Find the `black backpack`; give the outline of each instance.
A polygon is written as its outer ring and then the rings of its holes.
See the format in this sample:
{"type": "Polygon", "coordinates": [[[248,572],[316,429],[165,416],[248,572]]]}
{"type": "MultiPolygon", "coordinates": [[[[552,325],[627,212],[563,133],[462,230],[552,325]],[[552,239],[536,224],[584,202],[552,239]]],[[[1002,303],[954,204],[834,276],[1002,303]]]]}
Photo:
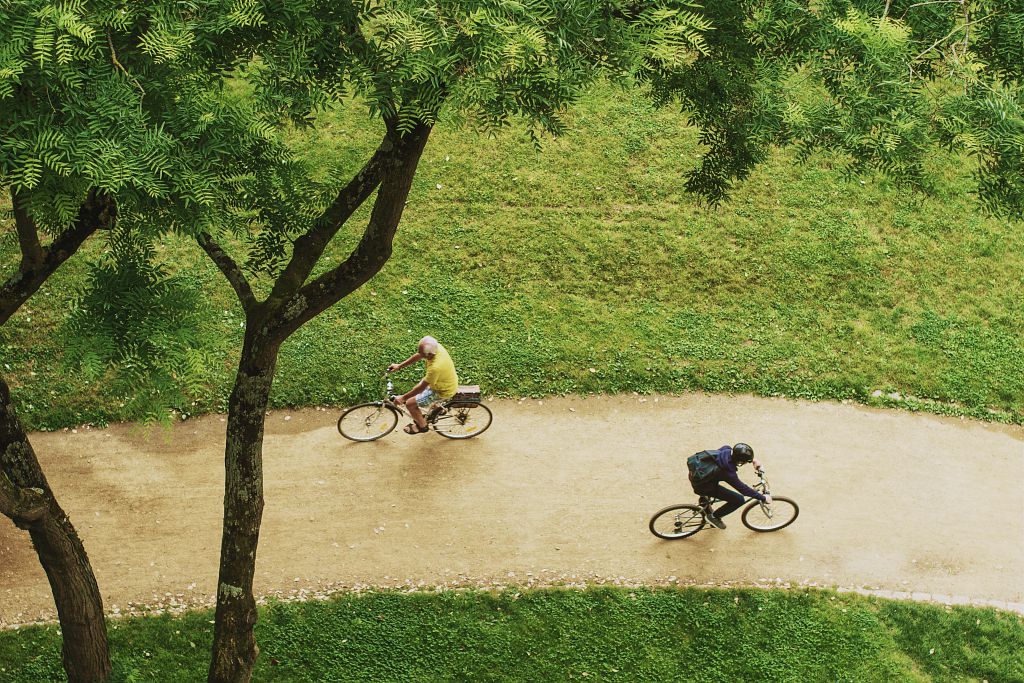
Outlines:
{"type": "Polygon", "coordinates": [[[715,482],[719,480],[721,469],[716,460],[717,452],[705,450],[697,453],[689,457],[687,461],[691,486],[696,487],[715,482]]]}

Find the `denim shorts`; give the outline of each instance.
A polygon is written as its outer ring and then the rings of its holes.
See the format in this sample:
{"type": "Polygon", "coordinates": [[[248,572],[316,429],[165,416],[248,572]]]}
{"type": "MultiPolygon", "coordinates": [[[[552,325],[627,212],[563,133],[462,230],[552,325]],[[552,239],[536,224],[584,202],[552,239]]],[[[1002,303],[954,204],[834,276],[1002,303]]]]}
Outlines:
{"type": "Polygon", "coordinates": [[[436,396],[432,389],[429,387],[416,396],[417,405],[421,407],[427,407],[437,400],[436,396]]]}

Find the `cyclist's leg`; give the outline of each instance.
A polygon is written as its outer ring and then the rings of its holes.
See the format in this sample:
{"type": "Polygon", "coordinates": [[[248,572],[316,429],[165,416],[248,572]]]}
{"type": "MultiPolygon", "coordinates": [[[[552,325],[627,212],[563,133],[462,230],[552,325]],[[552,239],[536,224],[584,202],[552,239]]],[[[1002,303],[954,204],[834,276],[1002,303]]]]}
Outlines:
{"type": "Polygon", "coordinates": [[[415,397],[415,401],[410,401],[406,404],[411,416],[417,426],[422,429],[426,424],[426,419],[423,414],[422,409],[431,405],[435,399],[435,394],[429,387],[415,397]]]}
{"type": "Polygon", "coordinates": [[[704,495],[710,495],[725,501],[725,504],[719,507],[714,513],[716,517],[721,518],[733,512],[742,506],[745,501],[745,497],[741,494],[731,489],[727,488],[720,483],[714,485],[704,489],[704,495]]]}
{"type": "Polygon", "coordinates": [[[699,505],[707,512],[712,512],[711,507],[714,498],[717,497],[718,493],[714,484],[699,486],[694,486],[691,482],[691,487],[694,493],[700,496],[699,505]]]}

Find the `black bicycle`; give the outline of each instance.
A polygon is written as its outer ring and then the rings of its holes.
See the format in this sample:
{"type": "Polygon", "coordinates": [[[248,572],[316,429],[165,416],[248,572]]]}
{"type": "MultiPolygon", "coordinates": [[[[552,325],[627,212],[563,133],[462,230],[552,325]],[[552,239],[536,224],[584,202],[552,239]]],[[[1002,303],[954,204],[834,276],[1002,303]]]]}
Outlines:
{"type": "MultiPolygon", "coordinates": [[[[436,402],[424,412],[428,427],[442,436],[452,439],[468,439],[483,433],[491,424],[492,414],[489,408],[481,402],[480,386],[463,384],[452,398],[436,402]]],[[[394,430],[405,411],[403,407],[394,402],[393,383],[389,378],[386,384],[385,399],[361,404],[346,409],[340,416],[337,424],[339,433],[344,437],[353,441],[366,442],[382,438],[394,430]]]]}
{"type": "MultiPolygon", "coordinates": [[[[716,498],[708,496],[700,496],[698,504],[680,504],[667,507],[657,512],[649,522],[650,531],[657,537],[668,540],[675,540],[690,537],[702,530],[708,523],[707,518],[714,503],[721,502],[716,498]]],[[[756,532],[770,532],[782,529],[793,523],[799,515],[799,508],[796,502],[786,497],[772,495],[772,503],[768,504],[755,500],[749,503],[742,511],[741,519],[744,526],[756,532]]],[[[760,480],[752,487],[763,494],[770,494],[768,482],[765,477],[763,469],[755,470],[760,480]]]]}

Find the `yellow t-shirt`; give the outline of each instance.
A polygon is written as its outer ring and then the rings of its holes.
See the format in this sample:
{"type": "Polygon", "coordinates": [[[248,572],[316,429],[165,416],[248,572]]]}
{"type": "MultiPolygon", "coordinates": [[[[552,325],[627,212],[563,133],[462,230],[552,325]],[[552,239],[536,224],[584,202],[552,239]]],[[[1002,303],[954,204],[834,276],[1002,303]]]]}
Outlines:
{"type": "Polygon", "coordinates": [[[426,359],[426,381],[437,396],[443,399],[448,399],[457,392],[458,384],[458,378],[453,361],[443,345],[438,344],[436,353],[433,359],[426,359]]]}

